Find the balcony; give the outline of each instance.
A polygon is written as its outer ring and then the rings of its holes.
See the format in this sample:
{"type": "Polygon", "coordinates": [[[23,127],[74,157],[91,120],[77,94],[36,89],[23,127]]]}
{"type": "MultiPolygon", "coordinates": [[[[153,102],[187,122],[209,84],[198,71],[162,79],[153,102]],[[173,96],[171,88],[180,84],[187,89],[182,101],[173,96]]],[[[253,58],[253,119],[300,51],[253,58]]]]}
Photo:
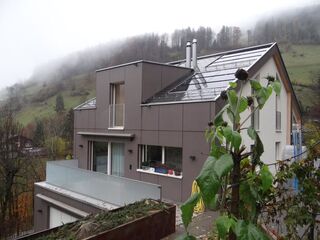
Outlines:
{"type": "Polygon", "coordinates": [[[46,171],[47,173],[45,182],[35,184],[40,186],[52,189],[63,195],[68,191],[68,196],[81,201],[81,197],[91,200],[92,205],[92,198],[96,202],[102,202],[117,207],[147,198],[153,198],[151,199],[161,200],[161,186],[135,180],[105,174],[82,169],[78,168],[78,160],[65,160],[61,161],[51,161],[47,162],[46,171]]]}
{"type": "Polygon", "coordinates": [[[122,129],[124,128],[125,110],[125,104],[113,104],[109,105],[109,128],[116,129],[122,129]]]}

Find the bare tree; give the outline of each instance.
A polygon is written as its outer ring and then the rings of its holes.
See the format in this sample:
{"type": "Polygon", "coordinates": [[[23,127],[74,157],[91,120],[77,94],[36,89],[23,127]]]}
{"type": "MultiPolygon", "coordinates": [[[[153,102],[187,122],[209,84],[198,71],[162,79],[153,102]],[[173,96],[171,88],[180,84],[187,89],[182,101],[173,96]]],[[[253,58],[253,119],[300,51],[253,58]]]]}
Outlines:
{"type": "Polygon", "coordinates": [[[16,214],[19,210],[17,204],[18,199],[21,194],[32,191],[34,177],[37,175],[33,163],[32,158],[27,156],[23,149],[24,147],[24,138],[21,138],[22,132],[22,127],[19,123],[15,121],[12,110],[13,109],[7,106],[0,108],[0,224],[0,238],[5,237],[10,234],[14,234],[19,228],[20,223],[18,219],[21,219],[16,214]]]}

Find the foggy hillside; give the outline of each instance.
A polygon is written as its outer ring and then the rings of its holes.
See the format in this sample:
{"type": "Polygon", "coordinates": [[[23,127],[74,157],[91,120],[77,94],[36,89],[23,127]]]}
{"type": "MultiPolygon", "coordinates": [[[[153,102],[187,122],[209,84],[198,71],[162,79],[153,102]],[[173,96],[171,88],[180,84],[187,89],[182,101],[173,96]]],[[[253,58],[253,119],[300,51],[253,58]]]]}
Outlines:
{"type": "MultiPolygon", "coordinates": [[[[151,33],[124,39],[123,41],[108,43],[74,53],[63,58],[48,63],[36,69],[30,79],[24,83],[14,85],[7,89],[7,93],[20,121],[24,124],[34,120],[35,116],[44,117],[53,112],[53,100],[57,93],[62,93],[66,102],[66,108],[72,108],[95,95],[95,70],[106,67],[142,59],[161,62],[166,62],[184,58],[186,42],[194,38],[198,39],[198,55],[202,55],[252,45],[277,41],[285,54],[291,59],[296,45],[308,44],[311,46],[320,44],[320,5],[306,8],[298,9],[268,18],[260,20],[253,29],[244,30],[237,26],[223,26],[217,33],[211,27],[201,27],[197,29],[179,29],[170,34],[157,34],[151,33]]],[[[312,84],[320,73],[316,67],[310,75],[303,76],[308,80],[292,79],[295,85],[305,84],[307,89],[312,84]]],[[[318,105],[318,103],[311,102],[308,106],[318,105]]]]}

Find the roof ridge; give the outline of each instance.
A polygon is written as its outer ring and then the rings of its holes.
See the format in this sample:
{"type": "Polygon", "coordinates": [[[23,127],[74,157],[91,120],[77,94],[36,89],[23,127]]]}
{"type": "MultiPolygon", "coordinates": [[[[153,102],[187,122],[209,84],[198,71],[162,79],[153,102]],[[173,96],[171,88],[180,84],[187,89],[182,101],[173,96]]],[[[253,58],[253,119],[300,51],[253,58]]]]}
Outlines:
{"type": "MultiPolygon", "coordinates": [[[[202,59],[216,56],[229,54],[241,52],[258,49],[261,48],[270,47],[275,44],[275,42],[271,42],[271,43],[262,44],[248,47],[241,48],[225,51],[215,53],[206,55],[198,56],[197,59],[202,59]]],[[[182,59],[174,61],[173,61],[166,63],[169,64],[176,64],[181,63],[186,61],[186,59],[182,59]]]]}

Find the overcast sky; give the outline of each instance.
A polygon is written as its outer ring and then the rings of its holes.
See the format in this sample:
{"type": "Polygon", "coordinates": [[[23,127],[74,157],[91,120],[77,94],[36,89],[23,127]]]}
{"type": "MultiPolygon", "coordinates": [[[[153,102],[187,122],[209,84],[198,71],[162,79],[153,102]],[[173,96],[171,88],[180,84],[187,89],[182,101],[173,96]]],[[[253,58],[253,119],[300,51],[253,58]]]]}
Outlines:
{"type": "Polygon", "coordinates": [[[48,0],[0,0],[0,89],[26,79],[32,74],[34,68],[49,61],[63,56],[69,53],[102,43],[138,34],[149,32],[161,33],[166,32],[170,33],[175,29],[189,27],[196,28],[200,26],[209,26],[218,31],[222,25],[234,25],[241,26],[251,24],[260,16],[268,15],[276,11],[303,5],[320,3],[320,0],[268,0],[264,1],[258,0],[210,0],[206,1],[196,0],[192,1],[164,0],[157,1],[147,0],[48,0]]]}

